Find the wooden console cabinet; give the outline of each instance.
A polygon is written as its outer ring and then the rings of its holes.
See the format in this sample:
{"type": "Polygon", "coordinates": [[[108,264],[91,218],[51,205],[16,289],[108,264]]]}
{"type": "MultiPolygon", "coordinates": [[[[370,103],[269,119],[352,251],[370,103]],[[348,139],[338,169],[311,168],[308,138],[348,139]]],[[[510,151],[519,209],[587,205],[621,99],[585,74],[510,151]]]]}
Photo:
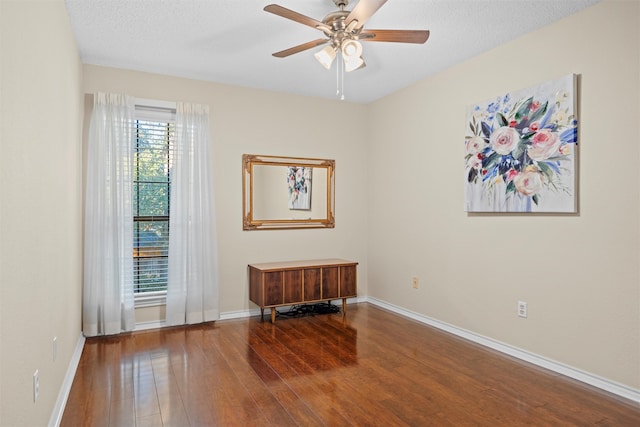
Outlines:
{"type": "Polygon", "coordinates": [[[271,321],[275,324],[276,307],[281,306],[342,299],[343,316],[346,314],[346,299],[357,295],[357,262],[340,259],[323,259],[321,260],[282,262],[252,264],[248,265],[249,275],[250,300],[260,307],[262,316],[265,308],[271,308],[271,321]]]}

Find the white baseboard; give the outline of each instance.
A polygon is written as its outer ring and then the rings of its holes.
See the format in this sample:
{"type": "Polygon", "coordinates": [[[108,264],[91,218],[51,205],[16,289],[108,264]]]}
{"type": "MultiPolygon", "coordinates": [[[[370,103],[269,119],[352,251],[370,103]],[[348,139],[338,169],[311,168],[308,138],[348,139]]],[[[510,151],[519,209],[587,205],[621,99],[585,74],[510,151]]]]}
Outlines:
{"type": "Polygon", "coordinates": [[[135,324],[134,332],[142,331],[146,330],[163,328],[166,327],[166,321],[162,320],[156,320],[158,321],[140,322],[135,324]]]}
{"type": "Polygon", "coordinates": [[[60,424],[66,404],[81,357],[85,341],[85,337],[81,333],[78,339],[70,361],[61,387],[58,394],[57,400],[49,421],[49,427],[58,427],[60,424]]]}
{"type": "Polygon", "coordinates": [[[372,297],[365,297],[366,301],[372,304],[417,321],[437,328],[444,331],[517,358],[577,380],[604,390],[635,402],[640,403],[640,390],[615,382],[581,370],[546,358],[527,351],[475,333],[417,313],[372,297]]]}
{"type": "Polygon", "coordinates": [[[260,315],[260,309],[254,309],[252,310],[240,310],[236,311],[224,312],[220,314],[220,320],[228,320],[244,318],[254,316],[260,315]]]}

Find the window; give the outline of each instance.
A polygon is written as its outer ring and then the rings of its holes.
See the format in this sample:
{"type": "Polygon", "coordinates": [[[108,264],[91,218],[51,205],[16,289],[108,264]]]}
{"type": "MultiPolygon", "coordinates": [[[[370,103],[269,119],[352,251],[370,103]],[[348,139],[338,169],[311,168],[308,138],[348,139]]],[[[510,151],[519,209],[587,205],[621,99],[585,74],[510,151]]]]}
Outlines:
{"type": "Polygon", "coordinates": [[[146,303],[163,302],[167,287],[167,276],[169,233],[172,152],[175,133],[175,123],[170,114],[150,114],[149,110],[136,108],[136,130],[133,179],[133,233],[134,291],[137,307],[146,303]]]}

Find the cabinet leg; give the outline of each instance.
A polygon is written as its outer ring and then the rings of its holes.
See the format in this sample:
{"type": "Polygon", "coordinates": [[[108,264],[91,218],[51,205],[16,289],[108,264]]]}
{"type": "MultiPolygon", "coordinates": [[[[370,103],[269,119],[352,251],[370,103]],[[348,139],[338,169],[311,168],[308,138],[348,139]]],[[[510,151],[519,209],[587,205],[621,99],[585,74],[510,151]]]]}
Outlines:
{"type": "Polygon", "coordinates": [[[264,308],[262,307],[260,308],[261,316],[261,321],[264,321],[264,308]]]}
{"type": "Polygon", "coordinates": [[[273,325],[275,323],[276,315],[276,310],[275,308],[271,308],[271,321],[273,325]]]}
{"type": "Polygon", "coordinates": [[[346,316],[346,300],[348,299],[344,298],[342,300],[342,307],[343,317],[346,316]]]}

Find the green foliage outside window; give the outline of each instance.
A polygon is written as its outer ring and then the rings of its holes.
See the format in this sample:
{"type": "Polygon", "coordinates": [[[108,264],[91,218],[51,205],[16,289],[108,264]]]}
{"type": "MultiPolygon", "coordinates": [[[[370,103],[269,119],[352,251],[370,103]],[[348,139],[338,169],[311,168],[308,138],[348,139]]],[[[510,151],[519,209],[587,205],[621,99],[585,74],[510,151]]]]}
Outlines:
{"type": "Polygon", "coordinates": [[[134,289],[136,293],[159,291],[166,291],[169,227],[171,168],[171,152],[175,129],[172,123],[153,122],[138,120],[137,125],[137,134],[134,161],[133,203],[134,221],[134,289]]]}

